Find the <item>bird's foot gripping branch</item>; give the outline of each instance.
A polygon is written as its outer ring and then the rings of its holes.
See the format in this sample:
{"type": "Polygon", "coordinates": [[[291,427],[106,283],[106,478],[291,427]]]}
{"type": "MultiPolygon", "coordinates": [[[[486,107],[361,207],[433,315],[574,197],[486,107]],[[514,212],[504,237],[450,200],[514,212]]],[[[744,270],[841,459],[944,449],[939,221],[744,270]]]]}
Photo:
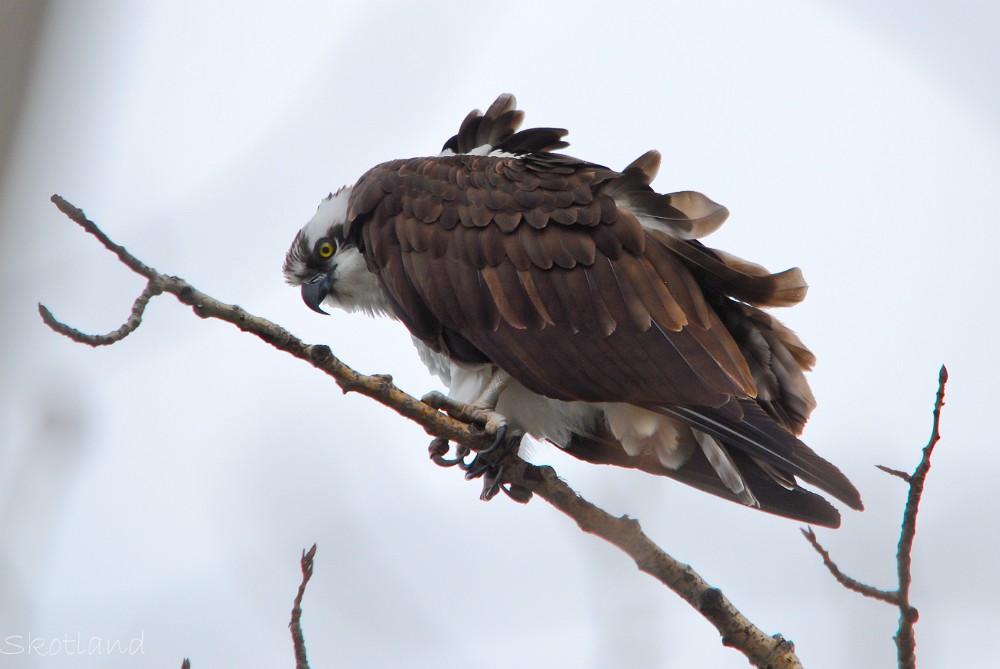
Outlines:
{"type": "Polygon", "coordinates": [[[506,418],[488,406],[459,402],[437,391],[422,396],[421,401],[463,422],[478,425],[493,437],[493,442],[485,449],[478,451],[471,462],[465,462],[471,450],[462,444],[456,444],[454,458],[447,457],[451,447],[447,440],[435,436],[429,447],[430,456],[435,463],[445,467],[457,466],[464,471],[466,479],[483,478],[482,500],[489,501],[502,491],[516,502],[527,503],[531,497],[531,490],[515,481],[509,481],[506,473],[509,461],[516,459],[523,435],[510,430],[506,418]]]}

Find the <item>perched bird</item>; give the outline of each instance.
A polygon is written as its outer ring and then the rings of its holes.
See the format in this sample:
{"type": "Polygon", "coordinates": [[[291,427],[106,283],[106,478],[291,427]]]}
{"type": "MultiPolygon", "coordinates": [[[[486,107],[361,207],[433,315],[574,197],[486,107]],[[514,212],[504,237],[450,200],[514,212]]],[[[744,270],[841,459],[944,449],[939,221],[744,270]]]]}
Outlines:
{"type": "Polygon", "coordinates": [[[816,403],[803,373],[816,361],[797,336],[760,307],[788,306],[802,301],[807,287],[798,268],[774,274],[756,265],[698,242],[728,218],[727,209],[695,191],[660,194],[649,187],[659,169],[660,153],[651,150],[620,171],[560,154],[567,131],[555,128],[519,129],[524,115],[511,95],[502,95],[483,113],[472,111],[438,156],[395,160],[378,165],[322,201],[314,217],[297,234],[284,261],[284,277],[316,312],[323,304],[399,320],[409,329],[422,361],[449,387],[447,406],[491,410],[500,438],[515,446],[524,433],[547,440],[584,461],[641,469],[752,507],[818,525],[839,526],[840,514],[826,499],[801,487],[799,480],[823,490],[854,509],[863,509],[859,493],[846,477],[797,438],[816,403]]]}

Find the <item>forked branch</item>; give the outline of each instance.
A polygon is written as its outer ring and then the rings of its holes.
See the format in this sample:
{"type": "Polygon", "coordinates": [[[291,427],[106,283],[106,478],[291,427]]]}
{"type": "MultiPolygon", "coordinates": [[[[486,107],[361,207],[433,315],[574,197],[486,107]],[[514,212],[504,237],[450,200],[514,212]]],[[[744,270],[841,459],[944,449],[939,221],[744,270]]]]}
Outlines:
{"type": "Polygon", "coordinates": [[[910,474],[884,466],[877,466],[881,470],[908,483],[909,488],[897,551],[897,588],[893,590],[882,590],[863,583],[844,574],[819,542],[811,529],[802,531],[806,538],[820,555],[831,574],[845,587],[868,597],[874,598],[896,606],[900,613],[899,625],[894,639],[897,647],[897,664],[900,669],[914,669],[916,664],[914,626],[918,618],[918,610],[910,603],[909,594],[912,577],[911,569],[912,549],[916,531],[916,520],[926,478],[931,466],[931,458],[934,448],[940,439],[940,419],[943,406],[948,373],[946,367],[942,366],[939,373],[939,383],[933,413],[931,436],[923,451],[922,457],[914,472],[910,474]]]}
{"type": "Polygon", "coordinates": [[[314,544],[308,551],[303,550],[301,560],[302,579],[295,598],[289,626],[291,632],[296,659],[296,669],[309,669],[304,637],[301,624],[302,607],[301,607],[306,587],[312,576],[314,560],[318,545],[314,544]]]}

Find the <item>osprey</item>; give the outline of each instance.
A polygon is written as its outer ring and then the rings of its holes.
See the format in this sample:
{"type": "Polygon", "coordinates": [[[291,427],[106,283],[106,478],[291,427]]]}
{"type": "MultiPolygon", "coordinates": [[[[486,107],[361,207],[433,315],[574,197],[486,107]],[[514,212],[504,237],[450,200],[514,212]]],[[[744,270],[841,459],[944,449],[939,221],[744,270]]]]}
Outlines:
{"type": "Polygon", "coordinates": [[[511,95],[502,95],[483,113],[472,111],[438,156],[395,160],[378,165],[322,201],[314,217],[297,233],[284,262],[284,275],[314,311],[324,304],[399,320],[409,329],[422,361],[449,387],[447,406],[490,410],[499,438],[516,447],[521,434],[547,440],[580,459],[664,475],[716,495],[783,516],[830,527],[839,526],[840,514],[826,499],[799,486],[801,480],[860,510],[859,492],[843,474],[797,438],[816,403],[804,376],[816,359],[795,334],[761,309],[801,302],[807,287],[798,268],[774,274],[756,265],[698,242],[728,218],[727,209],[695,191],[660,194],[649,187],[660,166],[660,153],[651,150],[620,171],[554,152],[567,146],[563,128],[519,129],[524,115],[511,95]]]}

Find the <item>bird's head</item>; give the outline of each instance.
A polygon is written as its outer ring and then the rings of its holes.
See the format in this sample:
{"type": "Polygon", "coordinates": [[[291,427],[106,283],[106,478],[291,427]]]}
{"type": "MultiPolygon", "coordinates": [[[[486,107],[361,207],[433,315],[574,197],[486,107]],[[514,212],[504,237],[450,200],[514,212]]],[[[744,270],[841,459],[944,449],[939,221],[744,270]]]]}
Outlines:
{"type": "Polygon", "coordinates": [[[373,315],[386,312],[386,303],[376,277],[368,269],[364,258],[354,242],[345,238],[344,231],[351,188],[343,187],[323,200],[314,216],[296,235],[284,261],[283,273],[289,285],[300,286],[304,302],[313,310],[325,314],[322,308],[323,303],[350,311],[360,310],[373,315]]]}

